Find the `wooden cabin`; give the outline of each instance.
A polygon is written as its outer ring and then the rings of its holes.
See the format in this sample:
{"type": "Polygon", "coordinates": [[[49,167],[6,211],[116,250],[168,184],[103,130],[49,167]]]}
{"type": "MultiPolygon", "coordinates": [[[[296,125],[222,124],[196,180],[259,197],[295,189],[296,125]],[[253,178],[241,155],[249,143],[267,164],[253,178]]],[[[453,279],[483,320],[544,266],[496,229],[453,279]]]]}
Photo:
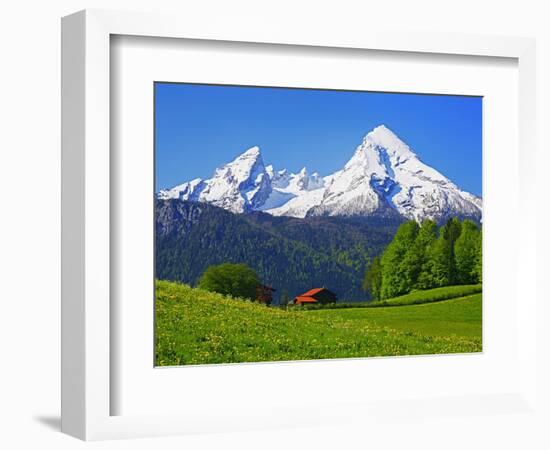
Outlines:
{"type": "Polygon", "coordinates": [[[336,294],[329,290],[323,287],[324,288],[315,288],[308,291],[298,296],[294,300],[294,304],[298,305],[307,304],[312,304],[319,303],[321,304],[334,303],[338,300],[336,294]]]}
{"type": "Polygon", "coordinates": [[[272,304],[272,298],[273,294],[272,294],[275,290],[273,287],[261,284],[257,286],[256,293],[256,300],[261,303],[268,305],[272,304]]]}

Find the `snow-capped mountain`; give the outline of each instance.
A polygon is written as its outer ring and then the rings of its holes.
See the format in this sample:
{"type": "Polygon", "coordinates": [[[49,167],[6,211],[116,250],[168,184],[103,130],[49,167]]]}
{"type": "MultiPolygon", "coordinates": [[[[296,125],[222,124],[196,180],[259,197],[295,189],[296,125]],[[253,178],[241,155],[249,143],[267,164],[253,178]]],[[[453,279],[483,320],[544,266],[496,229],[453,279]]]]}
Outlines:
{"type": "Polygon", "coordinates": [[[433,168],[423,163],[411,149],[384,125],[380,125],[366,135],[351,158],[341,170],[324,177],[316,173],[309,174],[305,167],[297,174],[282,170],[276,171],[272,165],[265,166],[259,148],[254,146],[229,163],[217,169],[210,180],[196,179],[167,190],[159,191],[160,199],[175,198],[211,203],[236,213],[248,212],[258,210],[272,214],[298,217],[326,215],[331,216],[374,216],[397,212],[403,217],[420,222],[427,218],[441,221],[451,216],[468,217],[480,221],[482,213],[482,202],[480,198],[461,190],[450,180],[433,168]]]}
{"type": "Polygon", "coordinates": [[[381,125],[366,135],[352,157],[326,189],[322,201],[309,212],[312,215],[371,215],[392,208],[406,218],[421,221],[426,218],[441,220],[453,215],[481,219],[481,199],[459,189],[453,182],[431,167],[423,163],[414,152],[389,129],[381,125]]]}
{"type": "Polygon", "coordinates": [[[210,203],[236,213],[247,212],[258,209],[264,204],[272,192],[271,179],[265,168],[259,147],[253,147],[238,156],[235,160],[216,169],[212,178],[207,180],[197,179],[177,186],[169,190],[160,191],[158,197],[162,199],[177,198],[184,200],[200,201],[210,203]]]}

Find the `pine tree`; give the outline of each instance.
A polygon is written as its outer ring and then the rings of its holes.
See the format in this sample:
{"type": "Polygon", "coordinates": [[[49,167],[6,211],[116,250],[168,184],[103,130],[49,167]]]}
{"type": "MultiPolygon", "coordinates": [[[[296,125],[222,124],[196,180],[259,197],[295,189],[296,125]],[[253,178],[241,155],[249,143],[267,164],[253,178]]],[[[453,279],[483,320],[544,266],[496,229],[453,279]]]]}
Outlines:
{"type": "Polygon", "coordinates": [[[475,261],[473,270],[475,277],[475,283],[482,283],[482,262],[483,264],[482,255],[482,230],[480,229],[476,239],[476,246],[475,244],[476,252],[475,261]]]}
{"type": "Polygon", "coordinates": [[[421,276],[422,270],[429,257],[428,251],[433,244],[437,239],[438,228],[436,223],[431,220],[425,220],[420,227],[414,243],[407,251],[404,257],[402,264],[404,268],[405,277],[407,278],[406,283],[412,288],[417,289],[421,288],[421,276]]]}
{"type": "Polygon", "coordinates": [[[456,268],[454,250],[454,245],[461,232],[461,224],[459,220],[455,218],[450,218],[445,225],[440,228],[438,239],[429,247],[427,260],[422,270],[422,274],[419,278],[422,283],[422,288],[426,289],[451,285],[456,283],[456,268]]]}
{"type": "Polygon", "coordinates": [[[363,282],[363,289],[368,292],[369,292],[371,300],[376,301],[382,300],[381,299],[382,269],[381,264],[380,257],[375,257],[372,261],[365,273],[365,276],[363,282]]]}
{"type": "Polygon", "coordinates": [[[449,269],[449,263],[451,255],[450,247],[444,237],[441,234],[438,239],[432,247],[429,256],[429,261],[426,268],[427,276],[426,276],[428,288],[442,287],[450,284],[449,269]]]}
{"type": "Polygon", "coordinates": [[[409,262],[404,260],[406,253],[414,244],[419,231],[419,225],[414,221],[409,221],[400,225],[392,241],[386,248],[381,258],[382,272],[381,298],[389,298],[409,292],[413,288],[407,275],[409,262]]]}
{"type": "Polygon", "coordinates": [[[420,229],[415,245],[418,249],[417,251],[420,255],[413,270],[418,273],[417,274],[414,286],[415,289],[429,289],[435,287],[436,284],[432,276],[432,261],[435,250],[434,248],[437,243],[439,230],[436,223],[432,220],[425,220],[420,229]]]}
{"type": "Polygon", "coordinates": [[[457,280],[456,266],[455,261],[454,246],[456,241],[459,237],[462,229],[460,221],[456,218],[452,216],[441,229],[441,233],[446,247],[443,253],[447,259],[445,262],[448,280],[446,285],[451,285],[456,284],[457,280]]]}
{"type": "Polygon", "coordinates": [[[477,272],[476,261],[478,258],[479,244],[479,231],[476,224],[469,220],[464,220],[461,225],[461,234],[457,239],[454,246],[454,252],[456,272],[455,282],[459,284],[472,284],[477,283],[479,278],[477,272]]]}

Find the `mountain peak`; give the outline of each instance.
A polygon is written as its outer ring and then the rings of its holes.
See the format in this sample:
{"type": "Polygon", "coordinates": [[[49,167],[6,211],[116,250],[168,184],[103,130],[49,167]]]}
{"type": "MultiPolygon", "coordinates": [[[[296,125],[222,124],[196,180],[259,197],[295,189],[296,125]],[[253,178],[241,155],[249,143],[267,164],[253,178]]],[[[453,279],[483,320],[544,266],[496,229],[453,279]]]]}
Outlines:
{"type": "Polygon", "coordinates": [[[412,153],[409,147],[390,129],[382,124],[375,128],[365,136],[364,143],[370,143],[375,146],[384,148],[395,154],[412,153]]]}
{"type": "Polygon", "coordinates": [[[393,131],[383,124],[376,126],[373,130],[368,133],[367,136],[369,136],[374,139],[399,139],[395,133],[393,131]]]}
{"type": "Polygon", "coordinates": [[[238,164],[242,162],[248,162],[253,163],[258,160],[261,160],[261,154],[259,146],[253,146],[242,153],[235,158],[230,164],[238,164]]]}
{"type": "Polygon", "coordinates": [[[221,174],[225,174],[227,170],[230,170],[232,175],[236,176],[241,181],[251,176],[256,172],[262,172],[265,170],[259,146],[254,146],[245,151],[234,159],[233,161],[218,169],[217,169],[216,173],[221,174]]]}
{"type": "Polygon", "coordinates": [[[257,146],[253,146],[241,154],[240,157],[251,156],[259,156],[260,154],[260,148],[257,146]]]}

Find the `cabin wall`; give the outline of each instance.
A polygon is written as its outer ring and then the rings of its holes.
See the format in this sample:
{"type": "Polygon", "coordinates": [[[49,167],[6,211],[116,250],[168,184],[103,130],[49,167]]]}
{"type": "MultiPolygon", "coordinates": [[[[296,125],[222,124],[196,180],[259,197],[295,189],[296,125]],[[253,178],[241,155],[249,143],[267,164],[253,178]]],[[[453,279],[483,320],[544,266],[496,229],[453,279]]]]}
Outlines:
{"type": "Polygon", "coordinates": [[[331,292],[323,291],[315,295],[314,297],[318,302],[323,304],[330,303],[335,303],[337,298],[336,295],[332,294],[331,292]]]}

